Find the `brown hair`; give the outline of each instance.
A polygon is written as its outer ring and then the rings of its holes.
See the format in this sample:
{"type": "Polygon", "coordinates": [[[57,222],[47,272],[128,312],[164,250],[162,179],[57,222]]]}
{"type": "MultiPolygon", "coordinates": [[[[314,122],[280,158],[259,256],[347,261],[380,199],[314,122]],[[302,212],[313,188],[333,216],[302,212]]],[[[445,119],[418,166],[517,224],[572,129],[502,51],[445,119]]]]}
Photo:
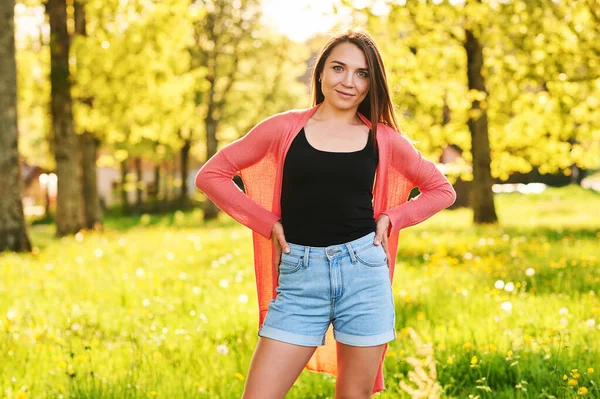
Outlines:
{"type": "Polygon", "coordinates": [[[358,111],[371,121],[371,125],[373,146],[376,150],[376,135],[378,121],[391,126],[400,132],[390,95],[386,74],[380,53],[372,37],[366,32],[356,29],[350,29],[331,36],[319,54],[312,74],[311,91],[311,102],[314,106],[324,101],[324,95],[319,84],[318,79],[324,68],[325,61],[335,47],[339,44],[346,42],[352,43],[362,50],[365,55],[369,72],[369,91],[363,101],[359,104],[358,111]]]}

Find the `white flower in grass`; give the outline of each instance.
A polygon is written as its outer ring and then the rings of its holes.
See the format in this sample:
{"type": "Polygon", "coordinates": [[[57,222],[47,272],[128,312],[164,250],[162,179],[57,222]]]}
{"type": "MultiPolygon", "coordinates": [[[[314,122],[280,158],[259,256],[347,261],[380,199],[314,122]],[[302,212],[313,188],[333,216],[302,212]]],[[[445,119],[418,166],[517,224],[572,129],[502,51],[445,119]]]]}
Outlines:
{"type": "Polygon", "coordinates": [[[566,307],[562,307],[559,311],[560,316],[561,315],[565,315],[569,313],[568,309],[566,307]]]}
{"type": "Polygon", "coordinates": [[[229,283],[227,279],[221,279],[219,283],[220,287],[225,288],[227,288],[229,285],[229,283]]]}
{"type": "Polygon", "coordinates": [[[247,303],[248,301],[248,296],[245,294],[241,294],[240,296],[239,294],[238,301],[242,303],[247,303]]]}
{"type": "Polygon", "coordinates": [[[222,355],[227,355],[229,351],[228,347],[226,345],[222,344],[216,347],[217,351],[217,352],[222,355]]]}
{"type": "Polygon", "coordinates": [[[501,309],[507,312],[513,311],[512,310],[513,307],[511,302],[510,301],[506,301],[501,304],[501,309]]]}
{"type": "Polygon", "coordinates": [[[514,291],[515,286],[513,282],[509,282],[504,286],[504,290],[508,292],[510,292],[514,291]]]}
{"type": "Polygon", "coordinates": [[[589,327],[594,327],[595,325],[595,319],[589,319],[586,321],[586,325],[589,327]]]}
{"type": "Polygon", "coordinates": [[[495,283],[495,288],[499,289],[503,289],[505,284],[502,280],[497,280],[495,283]]]}
{"type": "Polygon", "coordinates": [[[531,268],[527,268],[529,269],[526,269],[525,274],[530,277],[535,275],[535,269],[531,268]]]}

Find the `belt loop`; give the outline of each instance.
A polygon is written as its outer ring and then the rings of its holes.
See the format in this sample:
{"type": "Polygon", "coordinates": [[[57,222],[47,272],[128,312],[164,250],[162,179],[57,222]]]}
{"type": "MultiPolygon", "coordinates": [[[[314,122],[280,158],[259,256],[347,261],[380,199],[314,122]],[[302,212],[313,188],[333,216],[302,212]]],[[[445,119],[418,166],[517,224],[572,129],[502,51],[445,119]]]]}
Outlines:
{"type": "Polygon", "coordinates": [[[355,254],[353,249],[351,245],[348,243],[345,244],[351,257],[352,263],[353,264],[357,263],[356,262],[355,254]]]}
{"type": "Polygon", "coordinates": [[[303,267],[306,268],[308,267],[309,261],[310,246],[306,246],[305,249],[304,257],[303,262],[303,267]]]}

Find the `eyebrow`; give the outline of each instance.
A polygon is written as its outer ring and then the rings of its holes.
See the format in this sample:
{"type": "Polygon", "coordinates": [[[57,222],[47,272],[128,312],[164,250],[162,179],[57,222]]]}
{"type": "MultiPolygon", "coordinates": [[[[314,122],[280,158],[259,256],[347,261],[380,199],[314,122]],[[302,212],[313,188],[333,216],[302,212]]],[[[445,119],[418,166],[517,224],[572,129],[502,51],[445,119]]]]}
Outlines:
{"type": "MultiPolygon", "coordinates": [[[[337,63],[343,66],[347,66],[347,64],[343,63],[343,62],[335,60],[332,60],[331,63],[337,63]]],[[[368,73],[368,68],[357,68],[360,70],[367,71],[368,73]]]]}

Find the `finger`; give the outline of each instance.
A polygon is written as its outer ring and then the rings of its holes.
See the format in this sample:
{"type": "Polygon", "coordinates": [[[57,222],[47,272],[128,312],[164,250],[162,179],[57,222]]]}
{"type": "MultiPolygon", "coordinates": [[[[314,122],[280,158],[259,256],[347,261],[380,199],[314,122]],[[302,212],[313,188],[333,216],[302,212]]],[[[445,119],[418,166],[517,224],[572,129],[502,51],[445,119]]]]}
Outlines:
{"type": "Polygon", "coordinates": [[[283,233],[282,233],[277,237],[279,237],[279,241],[282,249],[286,254],[290,252],[290,248],[287,242],[283,233]]]}
{"type": "Polygon", "coordinates": [[[382,235],[381,231],[377,231],[374,240],[374,245],[379,245],[382,241],[383,237],[383,233],[382,235]]]}

